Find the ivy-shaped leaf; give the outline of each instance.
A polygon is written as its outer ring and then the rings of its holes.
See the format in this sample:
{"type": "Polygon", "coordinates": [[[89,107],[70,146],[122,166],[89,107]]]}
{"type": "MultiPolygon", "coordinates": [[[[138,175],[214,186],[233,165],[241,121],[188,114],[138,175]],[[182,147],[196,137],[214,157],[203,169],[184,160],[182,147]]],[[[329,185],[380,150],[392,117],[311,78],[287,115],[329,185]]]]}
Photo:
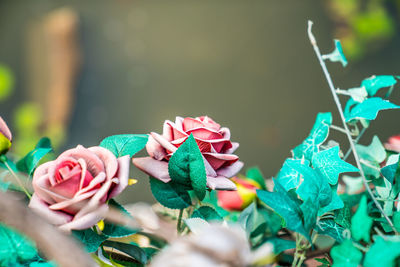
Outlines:
{"type": "Polygon", "coordinates": [[[307,232],[308,232],[314,227],[316,223],[317,215],[319,208],[319,203],[310,198],[308,198],[300,207],[303,213],[304,223],[304,227],[307,232]]]}
{"type": "Polygon", "coordinates": [[[207,181],[206,174],[203,157],[199,148],[192,134],[187,138],[187,139],[178,149],[171,157],[168,164],[168,171],[171,178],[173,182],[179,183],[185,185],[191,185],[195,193],[199,200],[203,200],[205,196],[206,192],[206,185],[207,181]]]}
{"type": "MultiPolygon", "coordinates": [[[[289,158],[287,159],[286,159],[281,169],[278,174],[276,179],[279,180],[280,184],[287,190],[288,190],[299,187],[300,181],[301,176],[298,171],[297,171],[290,166],[290,162],[294,162],[300,164],[301,164],[302,160],[298,159],[293,159],[289,158]]],[[[304,164],[308,166],[309,165],[309,161],[305,160],[304,159],[304,164]]]]}
{"type": "Polygon", "coordinates": [[[331,266],[337,266],[356,267],[360,266],[360,265],[363,255],[353,244],[351,240],[347,239],[344,241],[339,245],[332,248],[330,254],[333,260],[333,265],[331,266]]]}
{"type": "Polygon", "coordinates": [[[109,150],[117,157],[121,157],[127,155],[131,157],[140,151],[144,148],[147,142],[148,138],[148,134],[123,134],[119,135],[115,135],[107,137],[101,141],[100,146],[105,148],[109,150]]]}
{"type": "Polygon", "coordinates": [[[328,59],[332,62],[341,62],[342,66],[345,67],[347,66],[348,62],[343,52],[343,49],[341,44],[339,40],[335,39],[334,41],[335,45],[335,47],[334,51],[328,54],[323,55],[322,57],[324,60],[328,59]]]}
{"type": "Polygon", "coordinates": [[[178,184],[172,181],[165,183],[155,178],[150,177],[150,182],[151,190],[153,195],[159,203],[168,208],[175,209],[183,209],[189,207],[191,204],[191,199],[187,188],[180,184],[178,184]]]}
{"type": "Polygon", "coordinates": [[[257,194],[260,200],[266,204],[270,207],[282,217],[283,217],[286,223],[286,227],[291,230],[297,232],[310,239],[308,232],[305,229],[303,223],[302,212],[297,202],[292,199],[289,194],[277,180],[274,180],[274,188],[275,192],[271,192],[263,190],[257,190],[257,194]]]}
{"type": "Polygon", "coordinates": [[[311,161],[314,154],[319,151],[319,146],[324,143],[328,136],[329,132],[330,125],[332,124],[332,113],[319,113],[316,119],[313,127],[308,137],[304,140],[302,144],[293,149],[292,153],[294,158],[298,159],[302,159],[303,157],[307,160],[311,161]]]}
{"type": "Polygon", "coordinates": [[[26,155],[25,157],[18,161],[16,165],[19,171],[24,172],[30,175],[32,175],[35,169],[42,158],[47,154],[53,151],[50,139],[46,137],[45,137],[41,139],[40,139],[35,148],[26,155]]]}
{"type": "Polygon", "coordinates": [[[258,184],[260,185],[261,189],[265,190],[266,188],[265,179],[261,171],[258,167],[252,167],[248,169],[247,169],[246,173],[246,177],[254,181],[258,184]]]}
{"type": "Polygon", "coordinates": [[[322,219],[324,220],[320,220],[314,228],[319,234],[329,236],[335,239],[336,241],[341,242],[344,240],[343,235],[344,228],[340,225],[336,223],[333,219],[322,219]]]}
{"type": "MultiPolygon", "coordinates": [[[[133,229],[120,225],[109,222],[106,221],[102,233],[107,236],[116,238],[128,236],[136,233],[141,229],[133,229]]],[[[126,210],[125,208],[113,199],[112,199],[108,201],[109,206],[113,207],[119,210],[127,216],[132,217],[126,210]]]]}
{"type": "Polygon", "coordinates": [[[312,164],[314,168],[318,169],[327,179],[330,184],[334,185],[338,182],[339,174],[346,172],[358,172],[358,169],[352,165],[342,160],[339,155],[339,148],[340,147],[336,146],[329,149],[319,152],[315,154],[312,160],[312,164]]]}
{"type": "Polygon", "coordinates": [[[353,100],[359,103],[361,103],[367,98],[368,94],[368,93],[363,85],[362,87],[352,88],[346,90],[345,92],[350,95],[353,100]]]}
{"type": "Polygon", "coordinates": [[[319,211],[318,212],[318,216],[321,216],[327,212],[343,208],[344,206],[344,204],[342,200],[337,193],[337,188],[335,187],[331,187],[332,193],[332,197],[330,202],[327,206],[321,207],[319,211]]]}
{"type": "Polygon", "coordinates": [[[400,255],[400,240],[398,237],[394,240],[384,240],[381,236],[377,236],[373,245],[369,249],[365,256],[363,267],[375,267],[377,266],[394,267],[399,265],[395,265],[395,261],[400,255]]]}
{"type": "Polygon", "coordinates": [[[73,235],[83,243],[88,253],[96,252],[99,247],[108,237],[102,234],[98,234],[91,229],[89,228],[90,229],[80,230],[74,230],[72,231],[73,235]]]}
{"type": "Polygon", "coordinates": [[[372,97],[374,98],[369,98],[362,102],[357,104],[351,109],[349,113],[346,117],[346,122],[349,122],[353,120],[365,119],[368,120],[374,120],[377,116],[379,111],[384,110],[392,109],[396,109],[400,108],[400,106],[394,104],[388,101],[378,97],[372,97]]]}
{"type": "Polygon", "coordinates": [[[374,136],[370,145],[365,146],[358,144],[355,145],[357,152],[361,159],[361,162],[365,161],[369,164],[362,164],[362,167],[366,175],[371,175],[375,177],[380,177],[380,165],[386,158],[386,152],[384,147],[378,137],[374,136]]]}
{"type": "Polygon", "coordinates": [[[368,243],[370,239],[370,230],[373,223],[373,218],[372,218],[368,216],[367,207],[367,199],[365,195],[364,195],[361,200],[357,210],[351,220],[351,230],[352,236],[356,241],[363,240],[368,243]]]}
{"type": "Polygon", "coordinates": [[[388,75],[374,75],[362,81],[361,86],[365,87],[365,88],[370,96],[374,96],[379,90],[383,88],[392,86],[396,84],[397,82],[394,76],[388,75]]]}
{"type": "Polygon", "coordinates": [[[194,218],[199,218],[203,219],[207,221],[223,221],[223,219],[218,213],[216,210],[209,206],[201,206],[201,207],[195,210],[194,211],[191,217],[194,218]]]}

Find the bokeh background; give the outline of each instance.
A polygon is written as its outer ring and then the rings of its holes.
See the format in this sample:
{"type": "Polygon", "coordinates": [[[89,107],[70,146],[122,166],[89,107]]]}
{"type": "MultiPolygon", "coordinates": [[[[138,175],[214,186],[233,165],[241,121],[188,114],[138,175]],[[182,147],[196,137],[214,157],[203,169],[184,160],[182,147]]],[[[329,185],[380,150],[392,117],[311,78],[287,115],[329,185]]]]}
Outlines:
{"type": "MultiPolygon", "coordinates": [[[[105,136],[121,133],[147,133],[151,131],[161,132],[164,120],[182,116],[208,115],[221,124],[231,129],[233,140],[241,143],[237,153],[248,166],[259,165],[266,177],[274,176],[291,150],[306,137],[318,112],[334,111],[335,124],[340,125],[329,90],[306,34],[307,19],[314,20],[314,31],[323,54],[333,50],[333,38],[341,39],[350,63],[344,70],[338,63],[328,65],[337,87],[345,89],[359,86],[361,80],[374,74],[399,74],[400,60],[399,0],[335,0],[317,1],[255,0],[251,1],[225,0],[182,1],[170,0],[134,1],[130,0],[106,1],[0,0],[0,113],[9,123],[15,137],[12,153],[17,157],[32,149],[41,136],[49,135],[58,151],[81,144],[86,146],[97,145],[105,136]]],[[[360,143],[368,144],[372,135],[379,133],[382,142],[391,135],[400,133],[399,112],[387,111],[378,117],[360,143]]],[[[147,177],[132,167],[131,176],[139,179],[139,183],[126,191],[120,198],[121,202],[153,201],[149,188],[147,177]]],[[[399,87],[392,96],[392,102],[400,104],[399,87]]],[[[344,140],[338,134],[336,140],[344,140]]]]}

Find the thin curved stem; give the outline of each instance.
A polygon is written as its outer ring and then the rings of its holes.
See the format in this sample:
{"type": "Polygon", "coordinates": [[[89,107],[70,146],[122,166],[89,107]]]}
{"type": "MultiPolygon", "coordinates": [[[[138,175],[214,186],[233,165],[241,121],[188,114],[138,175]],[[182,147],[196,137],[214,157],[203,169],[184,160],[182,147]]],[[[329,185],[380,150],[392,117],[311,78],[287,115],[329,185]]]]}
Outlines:
{"type": "Polygon", "coordinates": [[[22,183],[20,179],[12,169],[7,162],[8,161],[5,161],[3,162],[5,166],[6,166],[8,170],[12,175],[14,177],[18,184],[24,192],[29,199],[31,199],[31,195],[27,190],[22,183]]]}
{"type": "Polygon", "coordinates": [[[318,58],[323,71],[335,102],[341,118],[350,146],[351,149],[358,168],[363,181],[364,186],[371,197],[374,203],[396,234],[397,232],[391,220],[386,214],[381,206],[373,194],[366,179],[364,172],[361,165],[359,156],[355,148],[354,142],[352,138],[346,122],[343,110],[339,99],[336,93],[334,85],[325,63],[322,57],[318,46],[315,38],[311,31],[313,22],[308,20],[308,36],[316,54],[318,58]]]}

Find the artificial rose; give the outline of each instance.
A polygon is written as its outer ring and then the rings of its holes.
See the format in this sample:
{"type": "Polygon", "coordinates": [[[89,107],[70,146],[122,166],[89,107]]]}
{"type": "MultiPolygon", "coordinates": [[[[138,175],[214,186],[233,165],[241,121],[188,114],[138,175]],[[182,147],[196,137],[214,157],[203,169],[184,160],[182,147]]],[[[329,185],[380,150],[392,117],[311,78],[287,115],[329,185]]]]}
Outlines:
{"type": "Polygon", "coordinates": [[[388,150],[393,151],[399,153],[400,153],[400,135],[396,135],[389,138],[387,143],[385,143],[385,148],[388,150]]]}
{"type": "Polygon", "coordinates": [[[235,177],[231,179],[237,186],[237,191],[218,191],[218,204],[223,208],[229,210],[233,210],[240,211],[244,209],[251,204],[256,197],[257,197],[256,192],[257,189],[261,189],[261,187],[258,183],[251,179],[245,178],[239,178],[235,177]]]}
{"type": "Polygon", "coordinates": [[[32,184],[35,191],[30,202],[29,206],[47,219],[52,223],[67,231],[85,229],[94,225],[103,218],[103,214],[109,209],[106,201],[122,192],[124,188],[128,185],[129,173],[129,155],[117,158],[107,149],[98,146],[87,148],[79,145],[76,148],[68,150],[61,154],[56,160],[44,163],[38,167],[34,173],[32,184]]]}
{"type": "Polygon", "coordinates": [[[12,138],[12,134],[4,120],[0,116],[0,155],[3,154],[8,151],[8,150],[11,146],[12,138]]]}
{"type": "Polygon", "coordinates": [[[151,176],[160,180],[166,183],[171,180],[168,173],[168,162],[171,156],[181,144],[185,142],[191,133],[196,141],[203,156],[207,177],[207,185],[210,189],[231,190],[236,190],[235,184],[228,179],[238,173],[244,164],[238,160],[238,156],[231,154],[239,147],[238,143],[230,141],[230,132],[228,128],[222,127],[207,116],[194,118],[186,117],[187,118],[177,117],[175,123],[168,120],[164,123],[163,131],[162,135],[152,132],[150,135],[146,148],[150,157],[134,158],[133,161],[134,165],[151,176]]]}

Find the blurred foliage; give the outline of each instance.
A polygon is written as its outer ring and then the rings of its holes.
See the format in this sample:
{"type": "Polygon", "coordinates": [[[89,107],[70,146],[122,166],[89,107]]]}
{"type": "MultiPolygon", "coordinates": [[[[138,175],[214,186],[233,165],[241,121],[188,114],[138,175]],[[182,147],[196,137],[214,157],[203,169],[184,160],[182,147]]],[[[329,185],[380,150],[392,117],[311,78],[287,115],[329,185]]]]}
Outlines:
{"type": "Polygon", "coordinates": [[[335,23],[335,31],[334,35],[340,39],[347,56],[353,59],[361,58],[369,50],[373,50],[379,48],[394,36],[396,29],[396,12],[392,12],[396,6],[400,9],[400,1],[392,0],[329,0],[327,3],[331,15],[335,23]]]}
{"type": "Polygon", "coordinates": [[[12,92],[14,87],[15,81],[14,76],[11,70],[6,66],[2,64],[0,64],[0,101],[2,101],[6,99],[12,92]]]}

